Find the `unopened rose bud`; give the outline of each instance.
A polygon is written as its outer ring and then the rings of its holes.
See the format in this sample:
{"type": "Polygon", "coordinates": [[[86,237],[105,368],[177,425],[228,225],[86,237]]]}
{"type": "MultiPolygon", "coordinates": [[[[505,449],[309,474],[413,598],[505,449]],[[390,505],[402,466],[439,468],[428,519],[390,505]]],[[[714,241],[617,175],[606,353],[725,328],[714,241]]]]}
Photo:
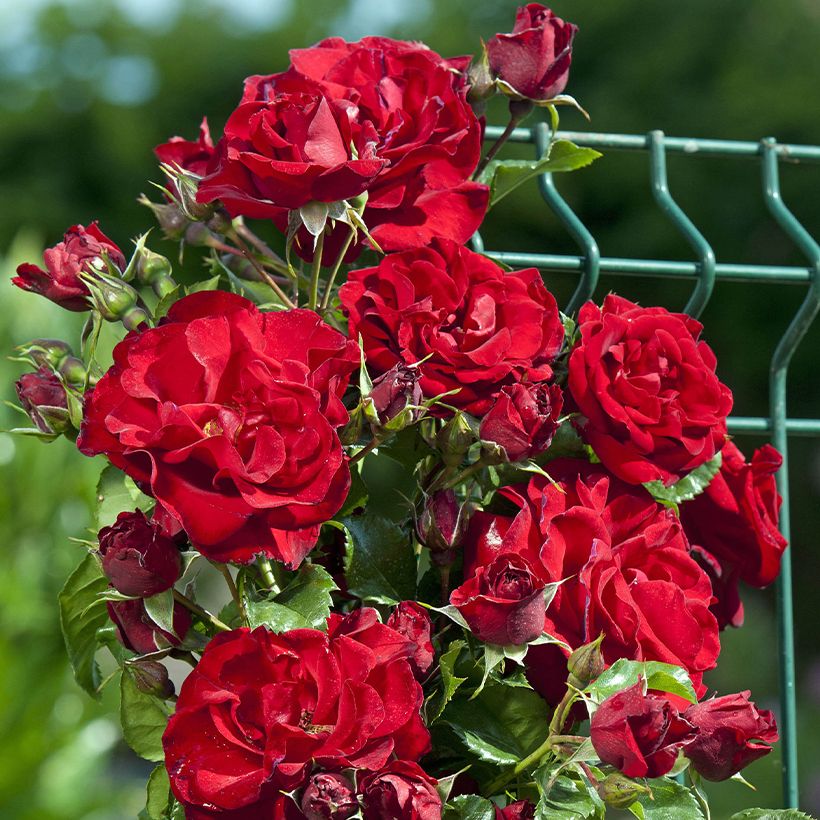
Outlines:
{"type": "Polygon", "coordinates": [[[37,428],[43,433],[51,435],[58,435],[72,430],[65,389],[59,378],[48,367],[42,366],[36,372],[23,374],[16,384],[17,392],[21,405],[37,428]]]}
{"type": "Polygon", "coordinates": [[[312,776],[305,789],[302,797],[301,806],[302,811],[307,820],[347,820],[357,813],[359,809],[359,805],[352,783],[342,775],[328,772],[321,772],[312,776]]]}
{"type": "Polygon", "coordinates": [[[142,599],[107,601],[106,605],[109,617],[115,626],[118,640],[128,649],[140,655],[149,654],[166,648],[179,646],[192,623],[191,614],[181,604],[175,603],[173,613],[173,624],[175,635],[160,629],[149,617],[142,599]]]}
{"type": "Polygon", "coordinates": [[[46,367],[49,371],[57,372],[70,384],[79,386],[85,384],[87,375],[86,369],[82,361],[73,355],[72,348],[65,341],[52,339],[37,339],[18,348],[21,356],[37,367],[46,367]]]}
{"type": "Polygon", "coordinates": [[[212,218],[216,210],[215,203],[204,204],[197,201],[197,193],[201,177],[188,171],[177,168],[173,173],[173,180],[176,186],[179,205],[184,214],[193,221],[206,221],[212,218]]]}
{"type": "Polygon", "coordinates": [[[206,222],[207,227],[215,233],[224,235],[232,227],[232,221],[228,213],[223,210],[217,210],[206,222]]]}
{"type": "Polygon", "coordinates": [[[98,274],[93,277],[89,276],[84,279],[91,294],[95,308],[104,320],[111,322],[121,321],[126,328],[131,330],[148,321],[148,314],[137,304],[139,297],[136,290],[123,280],[104,274],[98,274]]]}
{"type": "Polygon", "coordinates": [[[401,364],[393,367],[373,382],[372,390],[368,398],[371,402],[379,423],[391,432],[397,432],[416,422],[421,416],[423,411],[420,405],[423,395],[418,379],[419,379],[418,369],[401,364]]]}
{"type": "Polygon", "coordinates": [[[442,459],[447,466],[455,467],[460,465],[464,459],[470,447],[476,440],[476,435],[465,415],[459,411],[446,423],[436,436],[436,443],[442,455],[442,459]]]}
{"type": "Polygon", "coordinates": [[[601,644],[604,638],[603,632],[593,641],[577,648],[571,654],[567,663],[569,674],[569,682],[578,689],[582,689],[599,677],[605,668],[605,662],[601,648],[601,644]]]}
{"type": "Polygon", "coordinates": [[[190,221],[175,202],[163,203],[156,203],[151,201],[143,195],[137,200],[152,211],[165,238],[175,240],[181,239],[190,221]]]}
{"type": "Polygon", "coordinates": [[[142,660],[128,664],[137,687],[142,692],[164,699],[171,697],[175,693],[175,688],[164,665],[158,661],[146,660],[142,660]]]}
{"type": "Polygon", "coordinates": [[[238,277],[247,281],[263,281],[263,278],[259,271],[246,257],[233,254],[225,254],[221,256],[221,263],[238,277]]]}
{"type": "Polygon", "coordinates": [[[486,101],[496,93],[496,83],[489,66],[486,47],[482,47],[481,57],[470,65],[468,75],[470,84],[467,96],[468,101],[477,113],[483,113],[486,101]]]}
{"type": "Polygon", "coordinates": [[[142,246],[139,252],[139,257],[136,267],[136,279],[142,284],[151,286],[157,296],[161,298],[176,288],[177,286],[171,275],[173,267],[167,258],[142,246]]]}
{"type": "Polygon", "coordinates": [[[184,233],[184,242],[189,245],[196,247],[214,247],[214,243],[219,243],[216,237],[203,222],[192,222],[187,227],[184,233]]]}
{"type": "Polygon", "coordinates": [[[611,808],[620,809],[626,809],[631,805],[642,795],[650,792],[649,788],[626,777],[619,773],[612,773],[597,784],[597,792],[606,805],[611,808]]]}
{"type": "Polygon", "coordinates": [[[360,405],[350,411],[349,421],[339,432],[339,436],[340,440],[343,445],[352,445],[357,443],[363,434],[365,423],[364,413],[360,405]]]}
{"type": "Polygon", "coordinates": [[[460,545],[467,527],[468,517],[465,507],[457,501],[454,491],[450,489],[435,492],[428,498],[418,523],[418,535],[420,542],[430,549],[433,562],[445,566],[451,564],[460,545]]]}

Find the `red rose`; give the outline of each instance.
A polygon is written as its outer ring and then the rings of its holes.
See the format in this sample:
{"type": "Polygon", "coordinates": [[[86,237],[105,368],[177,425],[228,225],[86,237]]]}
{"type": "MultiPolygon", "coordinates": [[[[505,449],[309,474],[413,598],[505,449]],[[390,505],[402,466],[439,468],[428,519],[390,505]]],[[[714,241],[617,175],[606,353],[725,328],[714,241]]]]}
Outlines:
{"type": "Polygon", "coordinates": [[[590,737],[595,750],[602,762],[609,763],[630,778],[655,778],[667,774],[674,765],[680,750],[689,746],[698,730],[681,716],[673,704],[665,697],[643,691],[643,680],[633,686],[604,699],[590,720],[590,737]]]}
{"type": "Polygon", "coordinates": [[[437,790],[437,781],[424,772],[418,764],[403,760],[390,761],[382,770],[367,775],[361,780],[360,789],[362,799],[364,820],[440,820],[442,815],[442,802],[437,790]]]}
{"type": "Polygon", "coordinates": [[[348,616],[331,618],[328,633],[305,628],[276,635],[261,627],[253,631],[244,628],[218,635],[208,644],[201,659],[181,687],[176,708],[163,737],[166,762],[174,795],[187,806],[223,811],[263,806],[281,792],[304,786],[314,764],[326,768],[346,767],[380,769],[393,754],[416,759],[429,748],[429,735],[419,716],[424,696],[409,664],[415,645],[379,621],[375,610],[363,609],[348,616]]]}
{"type": "Polygon", "coordinates": [[[175,635],[160,629],[148,616],[142,599],[120,601],[107,601],[107,608],[109,617],[115,626],[118,639],[126,648],[140,655],[152,653],[169,646],[179,646],[191,625],[191,616],[187,609],[176,603],[174,604],[173,623],[175,635]]]}
{"type": "Polygon", "coordinates": [[[529,800],[522,800],[510,804],[503,808],[495,806],[495,820],[534,820],[535,816],[535,807],[529,800]]]}
{"type": "Polygon", "coordinates": [[[220,292],[200,292],[177,301],[159,327],[129,334],[114,350],[115,363],[88,396],[78,447],[87,455],[103,453],[153,495],[168,515],[179,520],[197,549],[214,561],[248,562],[259,552],[296,567],[315,544],[319,525],[340,509],[350,486],[349,468],[336,431],[348,418],[340,397],[359,358],[357,347],[306,309],[264,314],[242,297],[220,292]]]}
{"type": "Polygon", "coordinates": [[[170,589],[182,574],[182,562],[180,553],[173,541],[161,532],[160,528],[153,522],[149,522],[140,510],[132,512],[123,512],[119,514],[115,523],[100,530],[98,535],[99,549],[103,571],[115,589],[128,596],[148,597],[170,589]]]}
{"type": "Polygon", "coordinates": [[[617,476],[632,484],[661,480],[668,485],[711,459],[725,444],[726,418],[732,406],[731,392],[715,375],[716,358],[706,342],[697,341],[703,326],[694,319],[659,308],[643,308],[610,293],[600,309],[589,301],[579,313],[580,342],[570,356],[568,385],[572,398],[583,417],[578,423],[579,432],[607,468],[617,476]]]}
{"type": "Polygon", "coordinates": [[[359,811],[359,803],[352,783],[345,777],[338,774],[326,772],[321,772],[313,775],[303,793],[301,801],[301,808],[306,820],[347,820],[359,811]]]}
{"type": "MultiPolygon", "coordinates": [[[[718,625],[709,610],[713,593],[707,576],[691,555],[677,515],[659,504],[642,488],[632,487],[608,475],[604,469],[581,460],[561,459],[549,463],[549,471],[558,486],[541,476],[533,477],[528,485],[504,489],[501,494],[522,508],[515,518],[476,512],[465,542],[465,577],[475,573],[500,555],[512,552],[525,556],[544,583],[563,581],[547,611],[545,630],[575,648],[594,640],[603,631],[602,655],[608,664],[622,657],[638,660],[657,660],[685,667],[698,688],[704,671],[714,667],[719,653],[718,625]]],[[[566,675],[566,658],[555,646],[532,646],[527,657],[531,683],[549,699],[560,695],[566,675]]]]}
{"type": "Polygon", "coordinates": [[[414,653],[409,659],[416,678],[420,680],[424,678],[429,671],[433,663],[435,653],[431,638],[432,624],[429,616],[426,610],[414,601],[402,601],[394,610],[387,622],[388,626],[411,641],[415,647],[414,653]]]}
{"type": "Polygon", "coordinates": [[[564,21],[547,8],[537,3],[531,3],[518,9],[512,34],[496,34],[487,44],[487,51],[491,72],[522,97],[534,100],[549,100],[561,94],[566,87],[572,58],[572,42],[578,29],[575,25],[564,21]]]}
{"type": "Polygon", "coordinates": [[[503,449],[507,461],[516,462],[532,458],[547,450],[557,428],[563,402],[562,392],[558,385],[537,384],[527,385],[519,383],[503,388],[488,412],[480,423],[480,440],[497,445],[503,449]]]}
{"type": "Polygon", "coordinates": [[[385,424],[395,418],[410,405],[408,424],[421,417],[422,409],[411,409],[420,406],[423,399],[423,394],[418,383],[419,376],[417,368],[408,367],[403,364],[398,364],[374,380],[369,398],[373,403],[373,407],[381,424],[385,424]]]}
{"type": "Polygon", "coordinates": [[[681,519],[689,540],[738,572],[740,579],[753,586],[762,587],[773,582],[779,573],[781,556],[788,543],[777,529],[781,501],[774,477],[783,459],[774,447],[766,445],[754,452],[750,464],[734,443],[727,442],[722,451],[723,459],[720,471],[702,494],[681,506],[681,519]]]}
{"type": "Polygon", "coordinates": [[[458,501],[452,489],[436,491],[428,497],[417,525],[417,534],[420,542],[430,550],[433,562],[440,566],[446,566],[453,563],[458,548],[461,544],[468,522],[467,507],[458,501]]]}
{"type": "MultiPolygon", "coordinates": [[[[331,37],[310,48],[290,51],[291,68],[285,73],[247,78],[243,103],[271,103],[281,95],[302,92],[323,94],[333,110],[345,113],[354,144],[381,162],[379,172],[367,187],[368,199],[363,218],[374,238],[384,250],[399,250],[426,245],[437,235],[465,243],[480,225],[487,207],[489,188],[469,180],[481,155],[481,125],[466,100],[466,58],[446,61],[424,45],[368,36],[355,44],[331,37]]],[[[348,236],[348,227],[337,224],[325,241],[326,259],[334,259],[343,240],[348,236]]],[[[275,219],[281,228],[287,227],[287,214],[267,212],[263,215],[275,219]]],[[[303,231],[300,251],[310,257],[312,244],[303,231]]],[[[229,210],[244,213],[247,201],[228,203],[229,210]]],[[[350,251],[349,258],[356,256],[360,244],[350,251]]]]}
{"type": "Polygon", "coordinates": [[[126,263],[121,250],[98,228],[98,223],[94,221],[86,227],[74,225],[66,232],[62,242],[43,252],[45,271],[32,263],[23,263],[17,267],[17,275],[11,282],[24,290],[41,294],[62,307],[74,311],[85,311],[91,308],[89,290],[79,276],[82,271],[87,273],[95,268],[105,270],[104,255],[118,268],[124,268],[126,263]]]}
{"type": "Polygon", "coordinates": [[[772,750],[770,745],[778,741],[778,734],[774,717],[769,710],[758,710],[754,703],[749,702],[749,690],[740,693],[713,698],[691,706],[684,713],[684,717],[698,729],[699,733],[693,742],[686,747],[685,753],[698,773],[707,780],[719,781],[728,779],[755,760],[768,754],[772,750]]]}
{"type": "Polygon", "coordinates": [[[349,317],[349,332],[352,339],[362,338],[369,370],[384,373],[397,363],[419,364],[420,384],[427,398],[458,389],[457,393],[447,396],[446,401],[477,416],[484,415],[503,386],[522,381],[543,381],[552,375],[550,364],[561,349],[564,333],[556,303],[545,287],[536,269],[505,273],[496,263],[453,242],[436,240],[431,247],[386,256],[377,267],[353,271],[340,290],[340,300],[349,317]]]}
{"type": "Polygon", "coordinates": [[[210,133],[207,119],[205,116],[200,125],[198,138],[194,142],[177,136],[171,137],[168,142],[159,145],[154,148],[154,153],[160,162],[183,169],[199,176],[204,176],[215,154],[214,147],[210,133]]]}
{"type": "Polygon", "coordinates": [[[728,625],[737,628],[742,627],[744,620],[744,608],[740,597],[738,573],[735,568],[723,564],[712,554],[696,545],[691,545],[691,553],[709,577],[712,588],[714,599],[711,609],[717,620],[720,630],[725,629],[728,625]]]}
{"type": "Polygon", "coordinates": [[[502,553],[486,565],[478,567],[474,575],[451,593],[450,600],[467,622],[471,630],[482,642],[502,645],[518,645],[528,643],[543,634],[545,613],[544,584],[535,573],[525,557],[514,553],[502,553]]]}
{"type": "Polygon", "coordinates": [[[16,391],[22,407],[39,430],[47,434],[57,434],[69,430],[72,426],[69,417],[65,387],[59,377],[46,365],[40,367],[37,371],[23,374],[16,383],[16,391]]]}
{"type": "Polygon", "coordinates": [[[184,810],[185,820],[305,820],[305,816],[291,795],[283,794],[275,794],[269,798],[254,804],[249,807],[232,810],[209,810],[198,806],[186,805],[184,810]]]}

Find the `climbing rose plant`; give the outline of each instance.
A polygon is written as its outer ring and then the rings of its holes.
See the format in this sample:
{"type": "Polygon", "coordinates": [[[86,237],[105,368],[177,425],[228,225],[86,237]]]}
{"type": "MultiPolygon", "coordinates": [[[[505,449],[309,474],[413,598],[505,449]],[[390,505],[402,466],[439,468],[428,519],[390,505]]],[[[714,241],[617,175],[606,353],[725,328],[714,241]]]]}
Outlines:
{"type": "Polygon", "coordinates": [[[581,106],[566,93],[576,27],[532,3],[518,11],[513,32],[494,35],[477,58],[444,59],[422,44],[371,36],[353,44],[336,37],[292,52],[284,71],[246,78],[241,99],[217,141],[203,119],[197,140],[174,137],[154,150],[166,178],[160,201],[145,199],[166,238],[204,265],[194,279],[138,238],[130,258],[96,224],[74,225],[38,264],[21,264],[14,285],[89,316],[78,345],[42,338],[21,346],[18,357],[32,368],[16,383],[21,408],[34,425],[19,431],[50,441],[63,436],[102,462],[94,537],[58,599],[67,648],[77,683],[95,697],[118,680],[124,740],[155,767],[142,817],[152,820],[535,818],[602,818],[610,807],[644,818],[709,817],[702,780],[729,780],[778,741],[775,719],[741,694],[710,693],[707,675],[719,661],[721,628],[742,624],[739,583],[763,587],[775,579],[786,543],[778,531],[777,452],[767,445],[747,458],[726,435],[732,400],[698,320],[612,295],[564,316],[537,269],[511,270],[466,245],[489,212],[512,189],[541,173],[582,169],[599,155],[557,136],[557,105],[581,106]],[[510,130],[482,157],[483,107],[496,92],[508,97],[511,127],[540,107],[552,118],[552,140],[542,159],[530,162],[495,159],[510,130]],[[109,359],[97,345],[104,324],[118,338],[109,359]]]}

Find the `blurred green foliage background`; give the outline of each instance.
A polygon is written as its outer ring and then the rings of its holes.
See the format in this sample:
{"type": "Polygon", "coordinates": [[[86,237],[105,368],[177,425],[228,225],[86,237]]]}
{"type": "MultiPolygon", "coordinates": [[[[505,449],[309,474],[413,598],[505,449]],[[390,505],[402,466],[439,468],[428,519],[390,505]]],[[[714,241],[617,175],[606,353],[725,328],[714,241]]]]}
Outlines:
{"type": "MultiPolygon", "coordinates": [[[[0,0],[0,347],[1,351],[40,335],[77,340],[81,318],[11,287],[7,281],[20,261],[33,260],[71,224],[99,218],[105,231],[122,245],[152,225],[151,215],[134,200],[160,177],[150,149],[174,133],[193,137],[202,114],[208,114],[215,135],[239,98],[243,76],[283,69],[288,51],[334,33],[352,39],[373,32],[424,41],[446,56],[476,52],[480,38],[511,29],[516,4],[481,0],[162,0],[0,0]]],[[[112,820],[134,817],[143,803],[144,780],[149,769],[119,742],[115,692],[107,692],[101,704],[92,703],[75,687],[68,671],[58,624],[56,593],[83,552],[68,537],[85,535],[99,464],[79,455],[66,440],[49,446],[0,432],[0,534],[4,563],[0,584],[0,817],[11,820],[112,820]]],[[[556,0],[555,11],[580,25],[569,89],[594,116],[591,127],[572,111],[562,114],[564,128],[639,133],[656,128],[677,135],[820,143],[820,106],[818,102],[820,6],[815,0],[708,0],[672,3],[643,0],[556,0]]],[[[719,261],[798,263],[800,258],[764,212],[757,162],[671,157],[669,170],[672,192],[714,245],[719,261]]],[[[820,659],[816,634],[816,580],[820,573],[820,441],[805,439],[792,444],[793,526],[800,690],[803,805],[820,811],[820,659]]],[[[613,154],[558,185],[592,230],[606,255],[689,259],[691,253],[651,202],[645,155],[613,154]]],[[[766,413],[768,356],[802,296],[801,288],[720,284],[703,318],[740,415],[766,413]]],[[[771,591],[747,594],[747,625],[724,636],[724,656],[711,682],[721,693],[750,687],[757,702],[776,706],[776,645],[771,591]]],[[[488,248],[575,253],[573,245],[530,186],[506,200],[484,230],[488,248]]],[[[757,795],[732,782],[712,791],[717,819],[747,805],[778,805],[779,763],[774,754],[747,770],[757,795]]],[[[820,416],[820,381],[816,377],[820,328],[815,326],[794,358],[789,399],[791,416],[820,416]]],[[[816,237],[820,234],[820,166],[784,167],[784,198],[816,237]]],[[[673,308],[684,306],[689,284],[609,277],[600,288],[673,308]]],[[[4,398],[11,399],[20,364],[0,362],[4,398]]],[[[575,277],[551,274],[547,284],[566,299],[575,277]]],[[[502,103],[490,110],[489,121],[503,124],[506,111],[502,103]]],[[[14,414],[1,409],[0,427],[14,426],[14,414]]],[[[156,239],[154,249],[173,257],[176,249],[156,239]]],[[[508,153],[525,157],[532,148],[518,147],[508,153]]],[[[742,440],[745,450],[761,442],[742,440]]]]}

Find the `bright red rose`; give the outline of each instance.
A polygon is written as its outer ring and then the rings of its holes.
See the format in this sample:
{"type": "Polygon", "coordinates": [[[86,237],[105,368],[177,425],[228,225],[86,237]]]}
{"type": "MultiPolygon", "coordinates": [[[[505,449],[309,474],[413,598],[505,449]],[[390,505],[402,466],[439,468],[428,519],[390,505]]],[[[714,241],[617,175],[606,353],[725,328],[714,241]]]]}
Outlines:
{"type": "Polygon", "coordinates": [[[608,469],[623,480],[635,484],[657,480],[670,484],[711,459],[723,447],[726,437],[726,418],[732,406],[731,391],[715,375],[716,359],[709,345],[698,339],[703,325],[686,315],[670,313],[663,308],[644,308],[610,293],[600,309],[590,301],[579,312],[580,341],[570,356],[568,384],[570,394],[582,416],[577,425],[581,435],[608,469]]]}
{"type": "MultiPolygon", "coordinates": [[[[685,667],[699,688],[703,672],[714,667],[719,653],[718,625],[709,609],[713,597],[709,579],[691,555],[677,515],[656,502],[644,489],[632,487],[607,474],[602,467],[579,460],[563,459],[549,462],[549,472],[558,486],[537,475],[525,486],[506,488],[500,492],[522,509],[514,518],[476,512],[465,542],[465,578],[490,564],[497,556],[511,552],[525,556],[544,583],[563,581],[547,611],[545,630],[575,648],[606,634],[601,648],[607,664],[623,657],[638,660],[657,660],[685,667]]],[[[531,683],[549,699],[560,695],[566,675],[566,657],[553,645],[531,647],[527,659],[531,683]]]]}
{"type": "MultiPolygon", "coordinates": [[[[481,125],[466,100],[467,85],[463,73],[470,59],[445,60],[422,44],[398,41],[382,37],[367,37],[353,44],[338,38],[329,38],[310,48],[290,51],[291,67],[285,73],[247,78],[242,104],[270,104],[282,95],[302,92],[322,94],[333,110],[344,113],[360,158],[373,157],[381,162],[378,173],[367,186],[368,198],[363,218],[374,238],[384,250],[399,250],[426,245],[437,235],[465,243],[481,223],[488,203],[488,187],[469,180],[481,156],[481,125]]],[[[248,199],[227,203],[230,210],[274,219],[283,230],[288,223],[285,211],[260,213],[255,203],[250,214],[248,199]]],[[[349,228],[339,223],[325,241],[326,259],[334,260],[349,228]]],[[[312,243],[303,231],[297,251],[311,257],[312,243]]],[[[349,251],[348,258],[356,257],[360,244],[349,251]]]]}
{"type": "Polygon", "coordinates": [[[431,638],[432,624],[426,609],[414,601],[402,601],[394,610],[387,622],[388,626],[415,644],[415,651],[409,659],[416,678],[420,680],[424,678],[429,671],[433,663],[435,653],[431,638]]]}
{"type": "Polygon", "coordinates": [[[336,430],[348,420],[340,398],[359,359],[357,347],[307,309],[262,314],[247,299],[221,292],[200,292],[177,301],[159,327],[129,334],[114,350],[115,363],[86,398],[85,415],[78,445],[85,455],[105,454],[157,500],[167,515],[179,520],[197,549],[214,561],[248,562],[259,552],[296,567],[315,544],[319,526],[340,508],[348,491],[351,476],[336,430]]]}
{"type": "Polygon", "coordinates": [[[681,506],[681,519],[689,540],[731,568],[735,568],[741,579],[752,586],[763,587],[773,582],[779,573],[782,554],[788,544],[777,528],[781,501],[774,476],[782,464],[782,458],[774,447],[766,445],[756,451],[749,463],[734,443],[728,441],[722,450],[723,459],[720,471],[702,494],[681,506]]]}
{"type": "Polygon", "coordinates": [[[349,319],[349,334],[352,339],[362,338],[368,366],[374,373],[386,372],[397,363],[418,364],[421,388],[427,398],[458,389],[445,402],[478,416],[485,414],[502,387],[522,381],[544,381],[553,374],[550,365],[560,350],[565,335],[555,300],[545,287],[536,268],[507,273],[489,259],[452,242],[437,239],[431,247],[386,256],[377,267],[352,271],[339,296],[349,319]]]}
{"type": "Polygon", "coordinates": [[[243,628],[218,635],[208,644],[200,662],[183,683],[175,710],[163,737],[166,762],[174,794],[184,805],[222,811],[262,807],[282,790],[293,790],[306,784],[314,764],[326,768],[350,767],[377,770],[386,764],[393,754],[415,760],[429,749],[429,735],[419,716],[424,694],[413,676],[409,660],[415,649],[414,644],[379,621],[374,609],[361,609],[346,617],[333,616],[327,633],[305,628],[276,635],[261,627],[253,631],[243,628]]]}
{"type": "Polygon", "coordinates": [[[360,786],[364,820],[440,820],[442,813],[442,802],[437,790],[437,781],[431,777],[414,762],[403,760],[393,760],[379,771],[371,773],[362,778],[360,786]]]}
{"type": "Polygon", "coordinates": [[[498,555],[488,564],[477,568],[475,574],[450,594],[450,603],[457,608],[473,632],[482,642],[502,645],[518,645],[528,643],[543,634],[545,614],[544,582],[540,579],[524,556],[516,553],[503,553],[498,555]]]}
{"type": "Polygon", "coordinates": [[[37,371],[23,374],[16,383],[16,390],[21,405],[37,428],[42,432],[48,434],[56,434],[67,431],[72,426],[69,417],[65,387],[59,377],[46,365],[40,367],[37,371]]]}
{"type": "Polygon", "coordinates": [[[303,793],[301,801],[301,807],[306,820],[347,820],[357,813],[359,809],[359,803],[352,783],[344,776],[328,772],[320,772],[313,775],[303,793]]]}
{"type": "Polygon", "coordinates": [[[85,311],[91,308],[89,290],[79,276],[81,272],[89,272],[95,268],[106,270],[102,256],[106,255],[115,266],[121,269],[125,267],[126,262],[121,250],[98,228],[98,223],[94,221],[86,227],[79,225],[72,226],[65,234],[62,242],[44,251],[43,255],[45,270],[31,263],[22,263],[17,268],[17,275],[11,282],[24,290],[40,294],[64,308],[74,311],[85,311]]]}
{"type": "Polygon", "coordinates": [[[142,512],[138,510],[133,512],[123,512],[119,514],[115,523],[100,530],[98,535],[99,549],[103,571],[115,589],[128,596],[148,597],[164,591],[172,587],[182,574],[182,562],[180,553],[173,540],[164,535],[156,524],[147,520],[142,512]]]}
{"type": "Polygon", "coordinates": [[[697,734],[697,729],[683,717],[666,697],[643,691],[644,682],[640,681],[633,686],[613,695],[603,701],[592,716],[590,723],[590,737],[596,752],[601,760],[614,766],[629,778],[653,778],[663,776],[671,770],[681,749],[687,749],[697,734]]]}
{"type": "Polygon", "coordinates": [[[510,804],[503,808],[495,806],[495,820],[534,820],[535,816],[535,806],[529,800],[522,800],[510,804]]]}
{"type": "Polygon", "coordinates": [[[563,402],[562,392],[558,385],[517,383],[503,388],[488,412],[482,419],[479,432],[481,440],[495,444],[502,448],[507,461],[516,462],[532,458],[548,449],[557,428],[563,402]]]}
{"type": "Polygon", "coordinates": [[[567,84],[572,57],[572,42],[578,29],[575,25],[564,21],[547,8],[537,3],[531,3],[518,8],[513,33],[496,35],[487,42],[487,51],[491,73],[522,97],[533,100],[549,100],[562,93],[567,84]]]}
{"type": "Polygon", "coordinates": [[[711,781],[720,781],[728,779],[755,760],[768,754],[772,750],[770,745],[778,741],[778,733],[774,717],[769,710],[758,710],[754,703],[750,702],[748,691],[710,699],[689,707],[684,713],[684,717],[700,731],[694,741],[686,747],[685,753],[695,770],[704,778],[711,781]]]}
{"type": "Polygon", "coordinates": [[[176,136],[172,137],[165,143],[159,145],[154,148],[154,153],[160,162],[183,169],[199,176],[204,176],[215,154],[214,147],[210,133],[206,116],[200,124],[198,139],[193,141],[176,136]]]}
{"type": "Polygon", "coordinates": [[[180,645],[191,624],[191,616],[187,609],[176,603],[174,604],[173,621],[175,635],[160,629],[149,617],[142,599],[120,601],[107,601],[107,608],[109,617],[115,626],[118,639],[126,648],[140,655],[152,653],[164,648],[180,645]]]}

